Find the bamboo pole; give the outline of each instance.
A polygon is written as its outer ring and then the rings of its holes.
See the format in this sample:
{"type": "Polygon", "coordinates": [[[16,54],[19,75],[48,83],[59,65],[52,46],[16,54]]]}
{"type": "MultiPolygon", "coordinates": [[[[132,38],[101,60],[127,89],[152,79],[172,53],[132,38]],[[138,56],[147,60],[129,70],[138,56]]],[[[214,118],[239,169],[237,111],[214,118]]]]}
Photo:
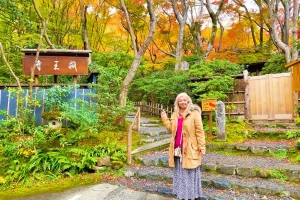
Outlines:
{"type": "Polygon", "coordinates": [[[132,160],[131,152],[132,148],[132,126],[131,123],[128,127],[128,131],[127,142],[127,163],[130,164],[131,164],[132,160]]]}
{"type": "Polygon", "coordinates": [[[136,121],[137,126],[137,130],[139,133],[140,129],[140,123],[141,119],[140,121],[141,116],[140,107],[138,107],[137,110],[137,123],[136,121]]]}

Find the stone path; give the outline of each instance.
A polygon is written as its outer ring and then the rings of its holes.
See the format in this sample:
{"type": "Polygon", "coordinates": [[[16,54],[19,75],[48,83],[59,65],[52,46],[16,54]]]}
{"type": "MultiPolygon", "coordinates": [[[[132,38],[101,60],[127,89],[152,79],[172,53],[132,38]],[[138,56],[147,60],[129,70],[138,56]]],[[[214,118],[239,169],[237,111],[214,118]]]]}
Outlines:
{"type": "Polygon", "coordinates": [[[136,191],[123,186],[106,183],[99,184],[85,187],[75,188],[58,193],[49,193],[31,196],[30,197],[16,198],[12,200],[175,200],[174,198],[170,197],[163,196],[158,194],[154,194],[149,192],[136,191]]]}
{"type": "MultiPolygon", "coordinates": [[[[278,141],[278,143],[252,142],[233,144],[222,143],[218,144],[207,144],[208,153],[203,157],[202,170],[202,182],[207,199],[281,199],[300,199],[300,165],[296,163],[292,163],[284,159],[278,159],[261,155],[268,155],[279,150],[288,150],[290,146],[278,141]],[[227,155],[214,152],[220,150],[227,152],[243,152],[244,156],[227,155]]],[[[169,138],[147,144],[137,149],[133,152],[136,165],[127,168],[126,175],[129,179],[133,179],[137,182],[141,182],[156,181],[156,182],[165,181],[169,187],[162,189],[159,185],[144,187],[142,189],[152,191],[163,194],[171,194],[172,174],[172,169],[168,167],[168,158],[167,145],[169,142],[169,138]],[[154,150],[160,145],[166,145],[165,150],[154,150]],[[142,152],[148,150],[146,154],[142,152]]],[[[144,123],[143,127],[151,127],[154,135],[155,127],[154,123],[143,119],[144,123]],[[147,122],[152,125],[147,126],[147,122]]],[[[147,128],[140,131],[146,133],[147,128]]],[[[138,185],[134,187],[141,189],[138,185]]],[[[162,126],[157,123],[157,127],[162,126]]]]}

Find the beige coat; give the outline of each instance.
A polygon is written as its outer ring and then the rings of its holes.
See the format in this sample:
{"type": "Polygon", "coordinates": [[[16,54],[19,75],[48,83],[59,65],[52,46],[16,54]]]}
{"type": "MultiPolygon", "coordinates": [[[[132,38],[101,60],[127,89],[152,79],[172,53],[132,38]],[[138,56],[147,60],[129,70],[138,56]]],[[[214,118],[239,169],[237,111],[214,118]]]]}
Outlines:
{"type": "MultiPolygon", "coordinates": [[[[195,105],[191,105],[193,106],[189,106],[188,112],[184,116],[182,132],[183,136],[182,162],[182,167],[186,169],[193,169],[201,165],[201,154],[200,150],[206,150],[205,143],[205,136],[201,116],[201,111],[199,107],[195,105]]],[[[169,167],[175,167],[174,158],[174,150],[175,138],[177,129],[178,117],[179,116],[178,112],[174,112],[169,119],[166,115],[162,116],[162,120],[164,124],[171,133],[172,134],[170,143],[169,152],[169,167]]]]}

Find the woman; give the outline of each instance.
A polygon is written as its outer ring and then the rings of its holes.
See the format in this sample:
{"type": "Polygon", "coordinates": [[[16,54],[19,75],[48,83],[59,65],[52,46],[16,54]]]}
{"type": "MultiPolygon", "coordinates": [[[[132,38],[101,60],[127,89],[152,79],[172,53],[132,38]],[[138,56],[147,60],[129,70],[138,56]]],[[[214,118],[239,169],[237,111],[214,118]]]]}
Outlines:
{"type": "Polygon", "coordinates": [[[205,138],[201,116],[201,110],[197,105],[193,105],[191,98],[185,93],[180,93],[176,98],[174,105],[174,112],[169,120],[164,110],[161,114],[161,117],[164,124],[171,133],[172,135],[169,150],[169,166],[174,167],[173,186],[173,193],[180,199],[196,199],[202,196],[201,178],[200,174],[201,156],[205,154],[206,147],[205,146],[205,138]],[[179,149],[181,149],[181,155],[179,149]]]}

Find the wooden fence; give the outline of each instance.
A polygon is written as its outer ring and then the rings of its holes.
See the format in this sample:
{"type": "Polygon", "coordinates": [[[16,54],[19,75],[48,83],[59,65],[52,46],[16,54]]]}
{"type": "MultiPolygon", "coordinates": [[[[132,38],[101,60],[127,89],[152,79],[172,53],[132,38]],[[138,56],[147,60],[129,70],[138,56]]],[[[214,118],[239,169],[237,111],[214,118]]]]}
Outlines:
{"type": "Polygon", "coordinates": [[[295,103],[295,93],[292,88],[292,80],[291,73],[282,73],[280,74],[270,74],[259,76],[251,77],[250,76],[248,80],[249,84],[249,119],[254,120],[292,120],[294,115],[295,104],[297,104],[297,100],[295,103]]]}
{"type": "MultiPolygon", "coordinates": [[[[0,90],[0,110],[5,112],[7,114],[5,115],[0,115],[0,120],[6,119],[8,115],[9,116],[16,116],[18,113],[18,108],[16,95],[12,95],[14,93],[8,90],[0,90]]],[[[41,115],[45,110],[45,105],[44,105],[46,93],[47,93],[47,89],[34,89],[33,92],[33,98],[39,102],[40,106],[35,106],[32,108],[33,112],[33,116],[37,125],[44,124],[47,122],[41,117],[41,115]]],[[[96,92],[91,89],[74,89],[68,97],[68,99],[81,99],[85,101],[91,102],[96,101],[88,94],[93,94],[96,92]]],[[[24,97],[29,93],[28,88],[23,91],[22,97],[24,97]]],[[[28,103],[26,100],[23,104],[26,108],[28,103]]],[[[76,108],[78,104],[74,103],[74,107],[76,108]]]]}
{"type": "MultiPolygon", "coordinates": [[[[228,106],[226,109],[226,114],[236,118],[245,118],[252,121],[257,120],[265,121],[284,120],[292,120],[297,114],[295,111],[295,107],[300,104],[299,93],[292,90],[291,73],[273,74],[248,77],[246,72],[244,72],[244,79],[235,79],[234,90],[231,92],[226,93],[228,98],[224,100],[225,106],[228,106]],[[229,109],[229,105],[233,105],[233,109],[229,109]]],[[[159,116],[163,107],[168,114],[172,113],[172,109],[173,105],[166,106],[155,103],[143,102],[137,102],[136,105],[141,107],[141,111],[155,116],[159,116]]],[[[203,115],[208,115],[208,112],[203,112],[203,115]]]]}
{"type": "MultiPolygon", "coordinates": [[[[236,117],[244,118],[245,114],[245,89],[246,85],[244,80],[242,79],[236,79],[234,84],[234,88],[233,92],[228,92],[226,93],[228,97],[225,101],[224,100],[225,105],[234,105],[235,108],[229,111],[228,108],[226,114],[230,114],[231,116],[236,117]]],[[[164,109],[166,113],[167,113],[169,117],[173,111],[174,106],[172,105],[164,105],[156,103],[148,102],[135,102],[135,105],[140,107],[142,112],[148,113],[152,116],[159,116],[163,109],[164,109]]],[[[208,113],[210,112],[204,112],[201,114],[206,115],[210,114],[208,113]]]]}
{"type": "Polygon", "coordinates": [[[141,101],[143,102],[135,102],[135,106],[140,107],[141,112],[143,112],[147,113],[152,116],[160,116],[160,114],[163,110],[163,108],[169,117],[173,111],[173,108],[170,106],[165,106],[161,104],[148,102],[141,101]]]}

